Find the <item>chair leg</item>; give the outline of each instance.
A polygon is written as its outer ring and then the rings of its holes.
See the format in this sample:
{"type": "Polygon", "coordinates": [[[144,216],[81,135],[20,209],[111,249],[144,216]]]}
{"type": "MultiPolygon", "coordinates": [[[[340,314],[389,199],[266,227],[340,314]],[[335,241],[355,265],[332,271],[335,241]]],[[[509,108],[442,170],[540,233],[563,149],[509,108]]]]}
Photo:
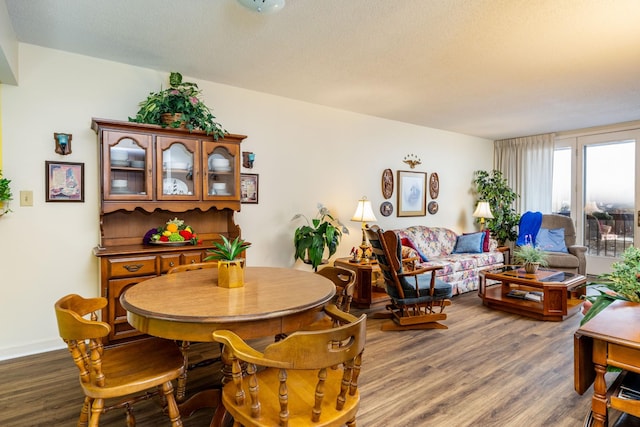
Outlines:
{"type": "Polygon", "coordinates": [[[354,418],[348,421],[347,420],[346,426],[349,427],[356,427],[356,419],[354,416],[354,418]]]}
{"type": "Polygon", "coordinates": [[[99,420],[100,416],[103,411],[104,407],[104,399],[94,399],[91,408],[91,416],[89,424],[89,427],[99,427],[99,420]]]}
{"type": "Polygon", "coordinates": [[[172,427],[182,427],[183,425],[177,403],[173,393],[173,386],[170,380],[162,385],[162,394],[164,395],[167,405],[166,409],[172,424],[172,427]]]}
{"type": "Polygon", "coordinates": [[[84,400],[79,419],[77,425],[77,427],[87,427],[88,425],[89,420],[90,416],[90,407],[91,409],[93,399],[87,396],[86,396],[84,400]]]}

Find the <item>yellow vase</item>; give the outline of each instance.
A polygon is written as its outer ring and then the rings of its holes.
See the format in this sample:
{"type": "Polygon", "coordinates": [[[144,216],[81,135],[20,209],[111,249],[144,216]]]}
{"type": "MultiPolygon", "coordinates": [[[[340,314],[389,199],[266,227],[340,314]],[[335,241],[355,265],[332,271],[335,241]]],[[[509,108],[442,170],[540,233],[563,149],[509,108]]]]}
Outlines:
{"type": "Polygon", "coordinates": [[[218,260],[218,286],[225,288],[235,288],[244,286],[244,271],[245,259],[237,259],[232,261],[224,260],[218,260]]]}

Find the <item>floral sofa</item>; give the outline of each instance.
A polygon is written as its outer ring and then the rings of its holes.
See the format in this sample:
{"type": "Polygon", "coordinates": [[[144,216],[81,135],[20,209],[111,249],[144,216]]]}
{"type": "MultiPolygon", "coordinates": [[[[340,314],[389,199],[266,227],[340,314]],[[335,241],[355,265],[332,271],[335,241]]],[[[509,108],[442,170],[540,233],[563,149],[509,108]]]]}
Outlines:
{"type": "Polygon", "coordinates": [[[452,230],[440,227],[411,226],[403,229],[394,230],[402,241],[403,249],[403,258],[409,256],[417,257],[422,260],[417,262],[416,266],[440,266],[444,268],[437,270],[436,277],[452,285],[454,295],[477,290],[479,286],[479,271],[504,265],[504,253],[497,250],[497,242],[492,239],[481,249],[472,253],[453,253],[459,236],[452,230]]]}

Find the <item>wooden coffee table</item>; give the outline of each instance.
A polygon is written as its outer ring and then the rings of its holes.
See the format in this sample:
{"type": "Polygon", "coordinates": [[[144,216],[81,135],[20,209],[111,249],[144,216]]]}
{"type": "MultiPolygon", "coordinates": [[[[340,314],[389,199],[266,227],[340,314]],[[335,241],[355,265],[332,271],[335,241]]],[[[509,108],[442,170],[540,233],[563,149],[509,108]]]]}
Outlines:
{"type": "Polygon", "coordinates": [[[581,297],[585,292],[586,277],[581,275],[548,269],[539,269],[535,274],[527,274],[521,266],[505,266],[500,268],[481,272],[479,295],[482,299],[485,306],[546,321],[561,321],[577,313],[584,301],[581,297]],[[521,291],[541,294],[542,301],[535,301],[513,297],[506,295],[511,291],[521,291]],[[492,281],[495,283],[487,285],[487,281],[492,281]]]}

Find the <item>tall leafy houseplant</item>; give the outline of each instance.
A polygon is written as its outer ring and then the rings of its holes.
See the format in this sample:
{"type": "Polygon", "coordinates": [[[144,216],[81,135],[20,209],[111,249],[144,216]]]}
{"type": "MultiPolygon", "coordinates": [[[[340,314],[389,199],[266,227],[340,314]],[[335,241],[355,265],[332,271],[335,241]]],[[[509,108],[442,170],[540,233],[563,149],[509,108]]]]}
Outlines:
{"type": "Polygon", "coordinates": [[[150,93],[146,100],[142,101],[139,105],[140,109],[134,118],[129,117],[130,122],[153,124],[178,128],[184,124],[189,131],[199,129],[213,135],[215,139],[222,138],[227,132],[220,124],[216,122],[210,108],[199,98],[201,91],[195,83],[182,81],[182,75],[177,72],[171,72],[169,80],[170,87],[155,93],[150,93]],[[163,122],[162,114],[181,115],[168,123],[163,122]]]}
{"type": "Polygon", "coordinates": [[[518,236],[516,229],[520,220],[520,215],[515,211],[514,203],[519,195],[513,191],[500,171],[496,170],[490,172],[481,170],[474,173],[474,183],[476,187],[475,191],[479,200],[488,202],[494,218],[492,219],[486,218],[486,226],[491,232],[493,236],[501,245],[508,241],[515,241],[518,236]]]}
{"type": "Polygon", "coordinates": [[[303,217],[308,223],[299,227],[295,230],[294,239],[295,252],[294,255],[294,260],[300,259],[307,263],[311,264],[314,270],[317,271],[318,266],[322,264],[325,251],[328,248],[329,258],[335,253],[339,244],[342,234],[349,234],[348,230],[339,220],[335,218],[323,204],[319,203],[317,217],[309,221],[303,214],[297,214],[291,219],[293,221],[303,217]]]}
{"type": "Polygon", "coordinates": [[[0,169],[0,216],[11,211],[8,207],[8,202],[12,199],[12,195],[11,190],[9,185],[11,180],[2,177],[2,172],[0,169]]]}

